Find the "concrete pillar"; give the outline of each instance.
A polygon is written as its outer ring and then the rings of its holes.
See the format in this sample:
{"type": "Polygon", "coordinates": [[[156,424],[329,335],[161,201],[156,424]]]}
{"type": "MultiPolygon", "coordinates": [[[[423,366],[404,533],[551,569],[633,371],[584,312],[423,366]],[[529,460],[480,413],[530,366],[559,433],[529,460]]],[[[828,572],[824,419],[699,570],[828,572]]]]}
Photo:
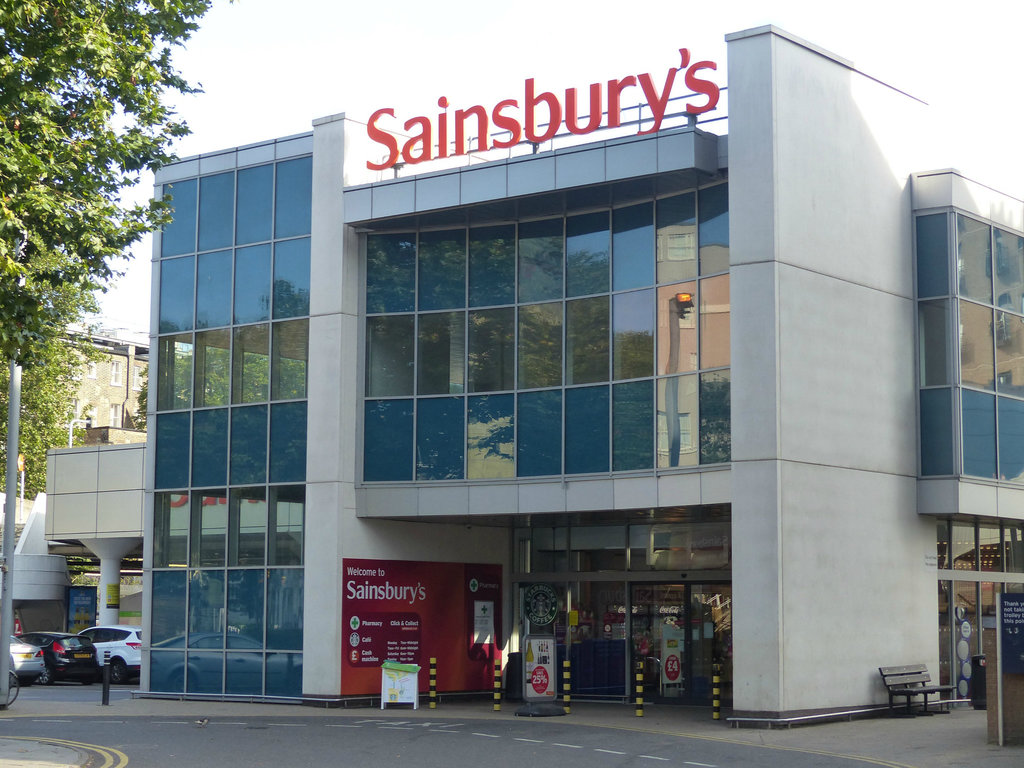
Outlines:
{"type": "Polygon", "coordinates": [[[120,598],[120,581],[121,561],[125,554],[140,543],[141,537],[125,537],[123,538],[107,538],[82,540],[82,544],[100,558],[100,582],[98,588],[97,613],[97,625],[119,624],[120,598]]]}

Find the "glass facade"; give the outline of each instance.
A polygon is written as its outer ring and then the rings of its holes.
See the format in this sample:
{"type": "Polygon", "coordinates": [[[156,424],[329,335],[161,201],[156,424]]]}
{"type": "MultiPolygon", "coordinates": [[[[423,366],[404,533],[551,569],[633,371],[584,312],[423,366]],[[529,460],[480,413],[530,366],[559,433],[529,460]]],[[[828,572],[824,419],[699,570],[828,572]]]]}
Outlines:
{"type": "Polygon", "coordinates": [[[300,157],[164,185],[164,198],[170,198],[174,216],[161,235],[155,433],[156,460],[152,586],[151,691],[280,696],[301,696],[303,591],[312,158],[300,157]]]}
{"type": "Polygon", "coordinates": [[[576,211],[558,217],[466,228],[376,233],[366,235],[366,349],[363,466],[364,481],[425,481],[600,474],[616,471],[648,471],[726,463],[730,461],[730,321],[727,187],[720,185],[622,206],[576,211]]]}

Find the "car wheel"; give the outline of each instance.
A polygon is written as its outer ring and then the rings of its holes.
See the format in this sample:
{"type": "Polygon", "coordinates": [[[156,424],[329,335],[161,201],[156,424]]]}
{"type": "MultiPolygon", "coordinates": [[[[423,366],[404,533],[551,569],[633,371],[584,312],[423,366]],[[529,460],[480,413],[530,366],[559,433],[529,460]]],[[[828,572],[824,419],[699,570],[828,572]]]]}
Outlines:
{"type": "Polygon", "coordinates": [[[127,666],[123,660],[119,658],[115,658],[110,661],[110,682],[113,684],[122,684],[127,682],[128,678],[128,670],[127,666]]]}
{"type": "Polygon", "coordinates": [[[41,685],[52,685],[54,682],[54,678],[53,673],[49,666],[44,664],[44,668],[41,674],[36,678],[36,682],[41,685]]]}

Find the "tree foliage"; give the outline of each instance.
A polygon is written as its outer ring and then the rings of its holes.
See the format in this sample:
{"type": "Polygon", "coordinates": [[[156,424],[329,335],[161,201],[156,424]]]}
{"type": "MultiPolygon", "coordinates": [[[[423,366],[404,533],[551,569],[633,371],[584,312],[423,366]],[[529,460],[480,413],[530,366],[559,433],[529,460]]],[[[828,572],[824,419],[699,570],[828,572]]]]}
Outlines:
{"type": "Polygon", "coordinates": [[[121,192],[138,181],[141,172],[154,169],[170,160],[170,142],[188,131],[165,103],[169,92],[194,92],[172,66],[172,51],[187,40],[210,5],[210,0],[0,0],[0,359],[30,364],[46,354],[48,340],[59,336],[80,308],[59,299],[70,289],[89,294],[116,274],[111,263],[144,233],[163,223],[166,213],[160,203],[125,204],[121,192]]]}

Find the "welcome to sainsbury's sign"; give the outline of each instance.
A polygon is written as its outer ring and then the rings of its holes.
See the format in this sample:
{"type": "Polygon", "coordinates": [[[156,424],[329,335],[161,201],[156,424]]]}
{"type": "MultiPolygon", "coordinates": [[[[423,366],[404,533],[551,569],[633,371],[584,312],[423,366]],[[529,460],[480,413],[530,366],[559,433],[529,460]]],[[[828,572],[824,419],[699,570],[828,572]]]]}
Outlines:
{"type": "Polygon", "coordinates": [[[376,110],[367,121],[367,134],[372,141],[383,146],[387,153],[382,163],[366,162],[367,169],[380,171],[392,167],[401,159],[405,164],[415,164],[435,159],[468,154],[471,138],[477,138],[475,151],[516,146],[525,137],[528,142],[541,143],[554,137],[563,124],[571,134],[584,135],[603,127],[612,128],[621,125],[621,96],[627,88],[640,87],[653,116],[650,128],[638,131],[638,135],[658,132],[665,116],[678,73],[682,72],[686,88],[704,98],[703,103],[686,103],[687,114],[696,115],[713,110],[719,102],[720,90],[715,83],[700,76],[702,70],[717,70],[717,63],[710,61],[691,62],[689,49],[681,48],[679,66],[669,68],[660,87],[651,74],[632,75],[589,85],[589,114],[581,121],[577,108],[577,88],[566,88],[564,105],[553,92],[537,92],[534,78],[526,79],[523,99],[504,99],[489,109],[479,105],[455,110],[450,122],[447,97],[439,97],[437,104],[444,110],[434,120],[426,116],[411,117],[401,125],[409,135],[400,148],[398,137],[382,126],[384,117],[396,118],[394,108],[387,107],[376,110]],[[492,128],[508,133],[508,137],[492,138],[489,133],[492,128]],[[454,148],[449,143],[450,131],[454,137],[454,148]],[[606,116],[602,107],[607,102],[606,116]]]}

